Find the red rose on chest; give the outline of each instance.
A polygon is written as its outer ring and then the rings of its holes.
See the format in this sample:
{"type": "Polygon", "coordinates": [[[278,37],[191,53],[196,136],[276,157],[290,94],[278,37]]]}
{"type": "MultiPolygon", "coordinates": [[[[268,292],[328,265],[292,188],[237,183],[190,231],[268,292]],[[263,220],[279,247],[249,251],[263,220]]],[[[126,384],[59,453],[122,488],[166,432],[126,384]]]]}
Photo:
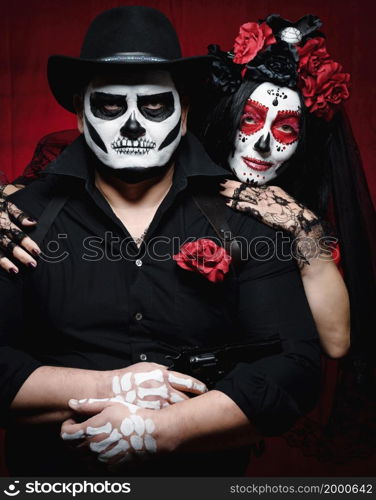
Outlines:
{"type": "Polygon", "coordinates": [[[225,276],[229,271],[232,258],[226,251],[225,249],[209,239],[203,239],[205,238],[184,244],[180,249],[179,253],[173,256],[173,258],[181,268],[190,271],[196,272],[203,275],[210,281],[214,283],[223,281],[225,276]]]}

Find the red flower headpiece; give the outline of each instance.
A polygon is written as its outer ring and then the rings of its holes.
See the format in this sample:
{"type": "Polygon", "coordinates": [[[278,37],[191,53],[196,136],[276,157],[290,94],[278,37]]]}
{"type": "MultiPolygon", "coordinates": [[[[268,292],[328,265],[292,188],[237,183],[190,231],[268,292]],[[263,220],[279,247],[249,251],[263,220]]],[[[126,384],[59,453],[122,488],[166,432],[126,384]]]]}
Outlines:
{"type": "Polygon", "coordinates": [[[323,38],[312,38],[306,42],[304,46],[297,46],[299,57],[298,76],[299,74],[298,85],[309,111],[327,120],[331,120],[337,106],[342,102],[349,97],[350,75],[342,71],[342,66],[330,58],[323,38]]]}
{"type": "Polygon", "coordinates": [[[234,55],[233,62],[237,64],[245,64],[249,62],[261,51],[271,44],[276,43],[272,30],[265,22],[261,23],[250,22],[242,25],[240,28],[239,33],[234,43],[234,55]]]}
{"type": "Polygon", "coordinates": [[[251,78],[258,80],[271,81],[277,84],[291,86],[297,86],[301,92],[308,110],[317,116],[328,121],[332,119],[334,113],[339,104],[349,97],[350,75],[343,72],[342,66],[331,58],[327,51],[324,38],[321,33],[317,31],[322,22],[316,16],[308,15],[293,23],[276,15],[272,15],[267,18],[265,22],[258,23],[250,22],[242,25],[235,40],[232,58],[232,62],[238,65],[242,65],[241,73],[243,77],[247,74],[251,78]]]}

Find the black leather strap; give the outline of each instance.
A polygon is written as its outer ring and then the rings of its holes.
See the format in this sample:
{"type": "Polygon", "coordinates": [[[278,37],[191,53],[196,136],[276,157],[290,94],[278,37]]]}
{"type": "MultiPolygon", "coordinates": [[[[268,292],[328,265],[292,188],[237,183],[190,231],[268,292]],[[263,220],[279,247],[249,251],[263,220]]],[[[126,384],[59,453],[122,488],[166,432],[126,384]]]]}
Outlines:
{"type": "Polygon", "coordinates": [[[227,252],[231,255],[233,263],[235,267],[241,262],[241,249],[239,244],[233,236],[229,225],[226,218],[226,206],[223,198],[216,194],[196,193],[191,195],[196,205],[206,218],[215,231],[219,238],[223,241],[223,245],[227,252]]]}
{"type": "Polygon", "coordinates": [[[53,222],[69,198],[69,195],[65,194],[56,194],[50,201],[49,203],[38,220],[38,224],[33,232],[30,232],[29,236],[38,244],[40,245],[42,242],[53,222]]]}

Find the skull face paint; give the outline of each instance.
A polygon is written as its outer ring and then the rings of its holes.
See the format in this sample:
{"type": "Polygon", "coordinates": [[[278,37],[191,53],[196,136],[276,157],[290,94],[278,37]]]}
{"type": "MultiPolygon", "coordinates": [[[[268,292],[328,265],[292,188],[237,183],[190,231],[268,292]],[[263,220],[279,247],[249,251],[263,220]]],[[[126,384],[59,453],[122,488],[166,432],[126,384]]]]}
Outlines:
{"type": "Polygon", "coordinates": [[[123,169],[159,167],[167,164],[180,141],[182,133],[180,98],[170,75],[167,71],[148,71],[137,74],[128,75],[109,83],[98,78],[92,81],[86,90],[84,97],[84,133],[87,144],[102,163],[114,169],[123,169]]]}
{"type": "Polygon", "coordinates": [[[258,86],[252,93],[246,103],[241,118],[234,145],[234,151],[229,158],[229,166],[240,181],[261,185],[268,182],[277,177],[280,166],[290,158],[296,150],[298,144],[301,112],[300,98],[297,92],[286,87],[279,87],[271,83],[265,82],[258,86]]]}

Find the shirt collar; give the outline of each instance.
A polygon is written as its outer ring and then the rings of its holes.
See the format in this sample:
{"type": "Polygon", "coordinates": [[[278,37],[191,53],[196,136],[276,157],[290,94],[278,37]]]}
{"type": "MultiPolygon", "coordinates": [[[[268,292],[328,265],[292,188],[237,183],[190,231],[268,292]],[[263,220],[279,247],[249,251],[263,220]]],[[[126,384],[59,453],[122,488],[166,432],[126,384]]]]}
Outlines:
{"type": "MultiPolygon", "coordinates": [[[[209,177],[230,176],[230,172],[215,164],[208,156],[202,145],[194,135],[188,132],[186,136],[182,138],[177,154],[176,165],[176,173],[179,178],[188,178],[202,176],[209,177]]],[[[75,141],[65,148],[61,154],[45,169],[45,174],[54,174],[78,178],[87,181],[92,178],[92,169],[90,165],[90,158],[91,152],[87,146],[83,134],[75,140],[75,141]]]]}

